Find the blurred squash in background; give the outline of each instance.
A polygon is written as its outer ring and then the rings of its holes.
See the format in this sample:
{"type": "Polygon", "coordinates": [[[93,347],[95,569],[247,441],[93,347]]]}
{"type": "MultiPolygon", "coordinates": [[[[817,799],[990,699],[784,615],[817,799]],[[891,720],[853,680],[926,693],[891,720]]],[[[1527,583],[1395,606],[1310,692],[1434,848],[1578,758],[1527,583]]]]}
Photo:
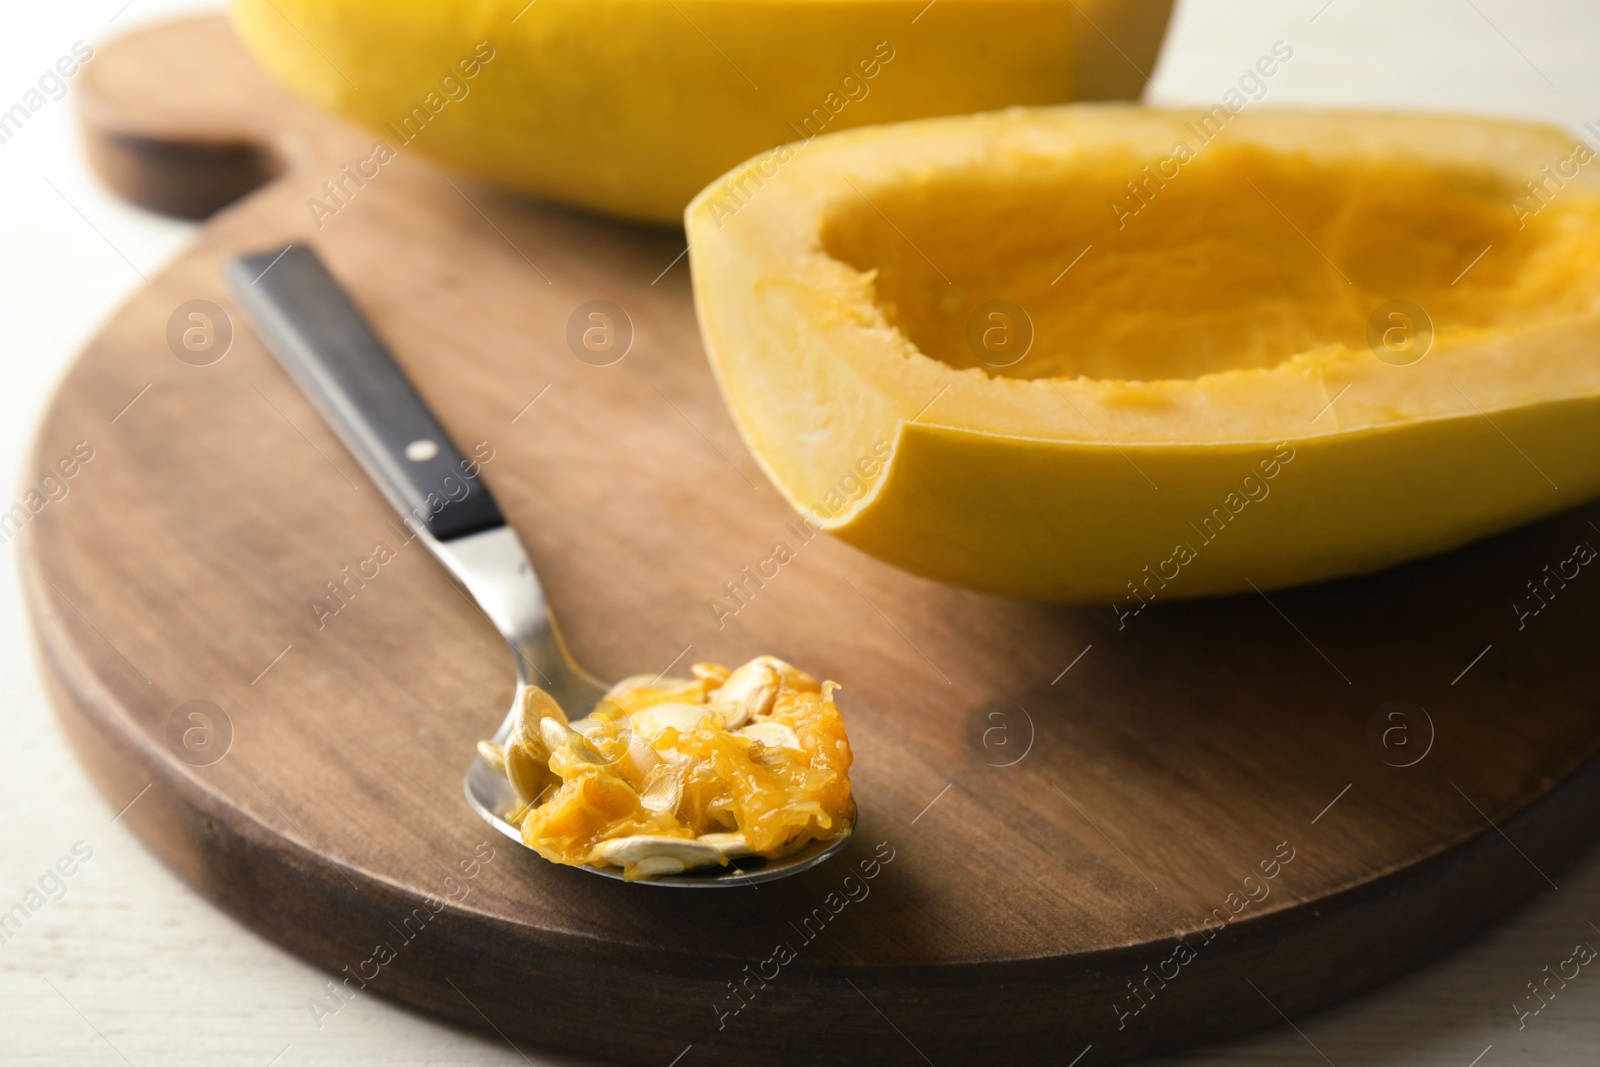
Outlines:
{"type": "Polygon", "coordinates": [[[234,18],[248,44],[271,72],[300,96],[371,130],[392,150],[418,152],[469,173],[551,199],[634,219],[676,224],[692,196],[717,176],[764,150],[850,127],[1032,104],[1136,97],[1143,89],[1166,27],[1172,0],[645,0],[490,0],[445,5],[428,0],[233,0],[234,18]]]}

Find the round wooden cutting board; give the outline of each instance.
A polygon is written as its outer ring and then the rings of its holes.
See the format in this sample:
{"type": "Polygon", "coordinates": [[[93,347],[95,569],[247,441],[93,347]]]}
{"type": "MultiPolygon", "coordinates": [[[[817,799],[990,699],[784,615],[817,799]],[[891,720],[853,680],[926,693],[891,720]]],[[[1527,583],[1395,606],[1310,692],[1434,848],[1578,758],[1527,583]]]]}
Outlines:
{"type": "Polygon", "coordinates": [[[159,26],[101,51],[81,75],[90,156],[108,183],[137,202],[200,215],[267,183],[209,221],[196,244],[118,310],[80,357],[42,421],[31,472],[39,507],[13,513],[40,658],[67,733],[109,802],[171,867],[239,920],[330,970],[306,1024],[323,1021],[362,988],[535,1045],[643,1064],[812,1063],[1102,1063],[1242,1032],[1365,990],[1463,938],[1555,878],[1600,816],[1595,694],[1600,691],[1600,580],[1572,561],[1600,542],[1593,506],[1403,570],[1313,588],[1151,608],[1120,626],[1112,611],[1010,603],[909,577],[798,525],[740,443],[700,351],[680,233],[619,225],[511,196],[443,172],[391,137],[395,158],[373,164],[374,139],[295,104],[267,82],[220,18],[159,26]],[[774,652],[842,684],[862,822],[843,855],[799,877],[753,889],[689,892],[622,884],[547,864],[484,826],[461,798],[461,772],[512,696],[513,660],[499,637],[420,546],[406,543],[382,498],[257,341],[223,288],[223,261],[297,240],[315,244],[461,446],[493,451],[483,475],[527,544],[576,655],[602,678],[774,652]],[[615,363],[577,358],[566,337],[576,308],[610,300],[631,322],[632,347],[615,363]],[[795,557],[758,584],[744,578],[782,542],[795,557]]]}

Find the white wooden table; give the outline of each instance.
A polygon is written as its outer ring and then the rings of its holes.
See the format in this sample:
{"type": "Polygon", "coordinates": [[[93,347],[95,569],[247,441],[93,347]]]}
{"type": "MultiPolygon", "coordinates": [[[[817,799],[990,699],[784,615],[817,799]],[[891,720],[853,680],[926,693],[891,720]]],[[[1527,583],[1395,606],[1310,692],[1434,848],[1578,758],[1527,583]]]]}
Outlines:
{"type": "MultiPolygon", "coordinates": [[[[19,930],[0,930],[0,1064],[194,1065],[511,1064],[560,1062],[494,1037],[459,1031],[367,995],[318,1028],[306,1005],[326,977],[221,915],[146,853],[80,773],[53,719],[33,668],[12,566],[0,567],[0,711],[0,914],[43,886],[46,899],[19,930]],[[45,875],[75,848],[92,856],[59,882],[45,875]]],[[[1323,104],[1482,112],[1554,121],[1574,131],[1600,118],[1600,2],[1581,0],[1192,0],[1182,3],[1150,91],[1154,103],[1215,102],[1278,40],[1295,52],[1269,82],[1263,104],[1323,104]]],[[[1600,973],[1586,969],[1522,1029],[1512,1004],[1526,1004],[1527,984],[1585,940],[1600,947],[1599,853],[1556,876],[1559,886],[1466,946],[1359,1000],[1253,1037],[1159,1062],[1373,1065],[1588,1064],[1600,1061],[1600,973]]],[[[0,470],[8,473],[0,507],[40,473],[24,469],[33,423],[55,379],[101,318],[188,240],[192,228],[125,208],[94,186],[75,145],[70,100],[47,99],[0,149],[0,470]]],[[[185,0],[70,0],[47,5],[11,3],[0,17],[0,112],[10,108],[78,41],[99,45],[131,25],[209,4],[185,0]]]]}

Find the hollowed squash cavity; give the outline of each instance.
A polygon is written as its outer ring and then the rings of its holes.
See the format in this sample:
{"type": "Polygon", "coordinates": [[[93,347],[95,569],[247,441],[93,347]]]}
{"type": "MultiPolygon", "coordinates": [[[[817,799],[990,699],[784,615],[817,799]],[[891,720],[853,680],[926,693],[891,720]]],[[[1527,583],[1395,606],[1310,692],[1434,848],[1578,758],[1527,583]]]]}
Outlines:
{"type": "Polygon", "coordinates": [[[949,364],[1016,378],[1172,379],[1277,364],[1294,355],[1330,345],[1364,346],[1372,308],[1398,294],[1426,309],[1445,339],[1465,331],[1508,328],[1588,306],[1600,285],[1595,258],[1574,245],[1598,236],[1594,217],[1577,226],[1523,225],[1509,204],[1528,193],[1491,169],[1431,165],[1408,160],[1317,160],[1308,154],[1218,145],[1187,164],[1115,153],[1070,161],[1070,167],[1019,181],[979,171],[945,175],[840,201],[821,229],[828,254],[875,279],[875,303],[921,352],[949,364]],[[1034,336],[1029,354],[1009,366],[991,366],[969,345],[967,324],[980,305],[999,300],[1014,303],[1030,317],[1034,336]]]}

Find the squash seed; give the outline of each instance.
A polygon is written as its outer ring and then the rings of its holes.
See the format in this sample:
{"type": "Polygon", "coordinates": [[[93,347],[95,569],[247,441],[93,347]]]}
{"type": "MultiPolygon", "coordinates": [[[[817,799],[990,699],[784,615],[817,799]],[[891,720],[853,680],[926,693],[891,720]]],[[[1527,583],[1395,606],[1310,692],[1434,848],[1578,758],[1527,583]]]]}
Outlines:
{"type": "Polygon", "coordinates": [[[653,768],[643,781],[639,794],[640,803],[646,809],[656,813],[675,813],[682,799],[683,785],[677,771],[671,765],[661,764],[653,768]]]}
{"type": "Polygon", "coordinates": [[[601,842],[592,849],[588,862],[635,868],[641,874],[675,874],[694,868],[725,863],[721,849],[697,839],[651,835],[632,835],[601,842]]]}
{"type": "Polygon", "coordinates": [[[800,750],[801,746],[798,736],[793,729],[782,723],[770,720],[752,723],[736,731],[741,735],[757,741],[770,748],[784,748],[800,750]]]}
{"type": "Polygon", "coordinates": [[[706,705],[672,702],[651,705],[633,714],[632,723],[635,734],[653,740],[671,727],[681,734],[690,732],[701,719],[711,714],[713,708],[706,705]]]}
{"type": "Polygon", "coordinates": [[[742,834],[733,832],[701,834],[696,840],[701,843],[710,845],[718,849],[724,857],[732,859],[752,855],[753,851],[742,834]]]}
{"type": "Polygon", "coordinates": [[[710,695],[709,705],[724,716],[725,729],[738,730],[753,718],[765,716],[770,712],[781,682],[780,673],[770,665],[757,659],[737,668],[719,688],[710,695]]]}
{"type": "Polygon", "coordinates": [[[480,756],[491,769],[501,776],[506,776],[506,759],[504,747],[491,741],[478,741],[477,750],[480,756]]]}
{"type": "Polygon", "coordinates": [[[768,655],[763,655],[750,662],[766,665],[777,672],[785,685],[795,689],[816,692],[819,688],[819,683],[816,677],[779,658],[768,655]]]}
{"type": "Polygon", "coordinates": [[[564,724],[557,722],[554,718],[546,717],[539,722],[540,740],[552,755],[562,749],[566,749],[581,761],[591,763],[605,763],[604,758],[591,747],[583,736],[564,724]]]}
{"type": "Polygon", "coordinates": [[[568,717],[555,699],[546,691],[536,686],[526,685],[518,689],[517,700],[520,720],[532,724],[537,724],[542,718],[549,717],[554,718],[564,725],[568,722],[568,717]]]}
{"type": "Polygon", "coordinates": [[[540,739],[536,736],[529,738],[520,728],[514,731],[503,750],[506,774],[519,800],[526,804],[530,804],[541,795],[548,785],[560,779],[548,768],[549,753],[540,739]]]}

